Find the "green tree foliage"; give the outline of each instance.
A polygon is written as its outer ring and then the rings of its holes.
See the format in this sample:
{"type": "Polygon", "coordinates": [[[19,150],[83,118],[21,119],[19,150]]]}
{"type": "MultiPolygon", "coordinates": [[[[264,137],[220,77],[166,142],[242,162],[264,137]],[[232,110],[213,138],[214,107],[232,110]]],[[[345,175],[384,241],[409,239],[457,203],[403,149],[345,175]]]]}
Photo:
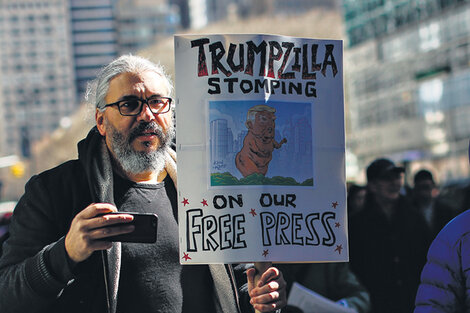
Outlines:
{"type": "Polygon", "coordinates": [[[239,179],[233,176],[228,172],[222,173],[211,173],[211,186],[223,186],[246,185],[271,185],[294,186],[313,186],[313,178],[308,179],[301,183],[297,182],[293,177],[287,177],[277,176],[270,178],[258,173],[255,173],[243,178],[239,179]]]}
{"type": "Polygon", "coordinates": [[[240,179],[240,184],[243,185],[264,185],[265,180],[265,176],[261,174],[257,173],[255,173],[240,179]]]}
{"type": "Polygon", "coordinates": [[[211,185],[214,186],[234,185],[240,185],[240,183],[238,179],[230,174],[229,172],[225,172],[223,173],[212,173],[211,176],[211,185]]]}

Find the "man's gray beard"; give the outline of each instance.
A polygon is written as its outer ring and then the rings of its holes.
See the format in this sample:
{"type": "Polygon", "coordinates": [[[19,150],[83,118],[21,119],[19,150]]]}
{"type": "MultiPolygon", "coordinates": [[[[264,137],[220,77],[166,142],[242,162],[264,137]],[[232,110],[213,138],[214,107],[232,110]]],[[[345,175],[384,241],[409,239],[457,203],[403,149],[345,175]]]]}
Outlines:
{"type": "Polygon", "coordinates": [[[133,128],[127,138],[109,123],[105,123],[107,127],[112,129],[111,134],[112,138],[111,143],[111,148],[115,155],[116,161],[120,164],[124,171],[133,174],[138,174],[150,171],[155,173],[159,173],[164,169],[166,158],[165,153],[166,149],[171,143],[175,135],[174,125],[168,128],[166,135],[163,131],[160,125],[155,122],[149,123],[142,123],[138,125],[140,126],[133,128]],[[160,143],[159,147],[155,151],[147,152],[143,152],[135,151],[131,145],[132,141],[136,138],[139,132],[138,128],[150,128],[156,134],[159,139],[160,143]]]}

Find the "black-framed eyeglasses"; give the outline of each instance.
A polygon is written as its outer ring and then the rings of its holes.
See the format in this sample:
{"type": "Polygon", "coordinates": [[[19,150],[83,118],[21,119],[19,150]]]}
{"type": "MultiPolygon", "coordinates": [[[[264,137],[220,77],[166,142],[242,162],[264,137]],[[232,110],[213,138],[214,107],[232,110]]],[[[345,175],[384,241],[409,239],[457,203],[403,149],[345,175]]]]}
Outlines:
{"type": "Polygon", "coordinates": [[[121,115],[126,116],[135,116],[140,114],[143,108],[143,103],[147,104],[153,114],[163,114],[169,112],[171,107],[172,98],[168,97],[153,97],[149,99],[133,98],[122,100],[112,103],[103,106],[106,107],[116,105],[121,115]]]}

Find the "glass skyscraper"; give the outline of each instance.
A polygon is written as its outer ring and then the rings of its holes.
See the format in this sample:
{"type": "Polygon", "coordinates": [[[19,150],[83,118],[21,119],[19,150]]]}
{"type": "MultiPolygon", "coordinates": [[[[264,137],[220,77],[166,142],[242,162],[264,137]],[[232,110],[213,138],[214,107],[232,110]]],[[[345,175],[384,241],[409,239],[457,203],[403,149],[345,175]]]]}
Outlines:
{"type": "Polygon", "coordinates": [[[440,173],[442,179],[458,178],[468,174],[468,142],[470,132],[470,0],[428,0],[418,1],[380,0],[343,0],[345,20],[349,43],[349,47],[346,52],[345,67],[349,113],[347,142],[349,148],[357,157],[361,167],[366,166],[374,157],[387,156],[398,162],[409,164],[413,169],[425,165],[440,173]]]}

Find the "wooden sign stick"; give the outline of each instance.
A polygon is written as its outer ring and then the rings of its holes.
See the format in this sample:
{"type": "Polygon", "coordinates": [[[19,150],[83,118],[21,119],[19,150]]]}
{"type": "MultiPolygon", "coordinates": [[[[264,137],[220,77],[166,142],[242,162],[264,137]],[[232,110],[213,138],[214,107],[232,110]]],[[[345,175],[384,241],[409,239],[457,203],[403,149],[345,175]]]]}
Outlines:
{"type": "MultiPolygon", "coordinates": [[[[255,262],[254,264],[256,271],[255,280],[254,278],[255,286],[257,286],[258,282],[262,275],[266,270],[272,266],[272,262],[255,262]]],[[[255,313],[261,313],[257,310],[255,310],[255,313]]]]}

